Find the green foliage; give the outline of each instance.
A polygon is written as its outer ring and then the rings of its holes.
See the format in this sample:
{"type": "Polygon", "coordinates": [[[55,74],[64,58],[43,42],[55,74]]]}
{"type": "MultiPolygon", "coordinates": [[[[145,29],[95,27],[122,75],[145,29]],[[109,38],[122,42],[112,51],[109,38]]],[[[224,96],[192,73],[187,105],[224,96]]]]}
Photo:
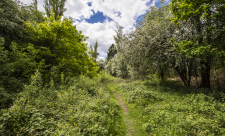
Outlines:
{"type": "Polygon", "coordinates": [[[94,48],[93,55],[94,61],[95,63],[99,54],[97,51],[98,45],[97,40],[94,46],[94,48]]]}
{"type": "Polygon", "coordinates": [[[10,44],[11,46],[11,42],[20,41],[26,40],[25,39],[26,35],[23,30],[24,30],[24,26],[23,21],[33,21],[42,22],[44,19],[43,14],[39,11],[33,9],[33,6],[29,6],[21,4],[19,1],[9,0],[3,0],[5,1],[1,1],[0,5],[1,9],[0,20],[1,20],[0,25],[0,37],[6,38],[5,39],[5,41],[4,48],[5,46],[8,51],[10,44]]]}
{"type": "Polygon", "coordinates": [[[218,0],[214,1],[210,0],[203,1],[199,0],[200,1],[186,0],[172,0],[171,5],[171,9],[170,7],[172,14],[176,15],[174,16],[176,17],[172,19],[175,21],[178,21],[179,19],[186,20],[191,17],[194,16],[201,16],[203,19],[203,16],[208,15],[210,15],[206,12],[208,11],[213,7],[211,6],[215,6],[214,9],[215,10],[219,12],[214,12],[213,16],[218,17],[224,14],[224,10],[225,10],[224,4],[222,0],[218,0]]]}
{"type": "Polygon", "coordinates": [[[104,70],[100,71],[98,78],[99,82],[104,83],[109,83],[113,81],[113,79],[111,75],[104,70]]]}
{"type": "Polygon", "coordinates": [[[225,62],[224,42],[223,38],[225,33],[224,28],[225,24],[224,15],[224,0],[212,1],[172,0],[170,4],[165,4],[163,0],[159,6],[155,6],[150,8],[141,21],[135,28],[135,30],[127,34],[122,34],[122,27],[117,26],[116,35],[114,36],[115,44],[114,51],[112,45],[109,49],[108,56],[108,60],[105,67],[107,72],[114,76],[121,77],[130,77],[134,79],[144,79],[149,73],[154,74],[158,74],[163,81],[167,71],[173,68],[180,77],[185,86],[191,86],[191,81],[194,74],[197,78],[199,74],[201,77],[201,83],[199,87],[210,89],[210,70],[212,61],[217,60],[220,62],[225,62]],[[115,49],[117,51],[117,55],[113,57],[115,49]]]}
{"type": "Polygon", "coordinates": [[[137,81],[126,84],[117,85],[116,90],[124,97],[126,102],[133,112],[136,112],[136,118],[141,121],[142,126],[146,131],[150,135],[194,135],[198,136],[203,135],[225,135],[225,121],[224,110],[225,104],[218,101],[213,97],[206,95],[202,93],[204,91],[197,91],[197,90],[182,86],[182,85],[176,82],[168,81],[164,82],[160,82],[156,79],[154,80],[141,82],[137,81]]]}
{"type": "Polygon", "coordinates": [[[108,61],[113,58],[114,58],[114,57],[117,53],[117,52],[116,48],[114,44],[112,44],[109,48],[107,54],[106,60],[108,61]]]}
{"type": "Polygon", "coordinates": [[[97,40],[94,46],[94,50],[91,44],[90,47],[90,56],[93,60],[94,64],[95,62],[96,64],[99,53],[97,51],[98,45],[97,40]]]}
{"type": "Polygon", "coordinates": [[[18,1],[10,0],[1,1],[0,5],[1,9],[0,21],[0,37],[1,41],[0,46],[0,86],[1,90],[0,97],[0,108],[5,108],[9,107],[12,103],[14,98],[22,89],[24,83],[28,83],[31,75],[34,74],[35,69],[39,67],[44,63],[39,61],[35,61],[38,50],[34,48],[32,44],[29,44],[22,42],[27,40],[26,38],[27,34],[23,31],[24,29],[24,21],[33,21],[42,22],[44,19],[43,14],[39,11],[35,10],[31,4],[30,6],[24,5],[18,1]]]}
{"type": "Polygon", "coordinates": [[[22,89],[24,84],[28,84],[30,77],[34,73],[36,68],[40,69],[44,83],[48,83],[52,75],[54,75],[54,79],[56,83],[60,83],[60,75],[63,71],[66,77],[84,74],[90,77],[97,76],[97,72],[98,68],[96,64],[92,62],[87,53],[87,49],[85,41],[87,38],[79,31],[73,25],[72,19],[65,18],[63,21],[59,20],[55,21],[53,15],[49,18],[44,18],[43,14],[34,6],[38,4],[36,0],[35,3],[28,6],[21,3],[18,1],[8,0],[0,3],[1,11],[0,36],[1,40],[0,45],[0,86],[1,90],[0,99],[1,99],[0,108],[4,108],[9,107],[13,100],[22,89]],[[54,74],[51,75],[51,69],[55,70],[54,74]]]}
{"type": "MultiPolygon", "coordinates": [[[[5,50],[1,43],[0,48],[0,76],[1,74],[0,81],[0,87],[2,90],[0,96],[1,101],[1,105],[0,108],[4,108],[9,106],[12,102],[13,98],[14,97],[22,90],[23,86],[24,83],[28,83],[31,75],[34,74],[36,68],[41,68],[43,64],[43,62],[42,61],[37,63],[35,60],[38,50],[37,50],[30,44],[26,45],[24,48],[15,43],[12,43],[10,47],[11,52],[7,50],[5,50]]],[[[4,41],[3,39],[0,40],[4,41]]]]}
{"type": "Polygon", "coordinates": [[[106,62],[104,61],[106,60],[101,59],[97,61],[99,69],[98,68],[98,72],[99,72],[105,69],[106,62]]]}
{"type": "Polygon", "coordinates": [[[182,102],[168,102],[157,107],[153,107],[153,106],[146,108],[144,112],[143,111],[143,116],[150,113],[152,115],[145,119],[149,121],[143,125],[149,133],[154,133],[172,135],[224,135],[225,131],[224,125],[224,118],[223,111],[224,104],[218,103],[214,101],[212,97],[206,96],[202,94],[194,94],[183,98],[182,102]]]}
{"type": "Polygon", "coordinates": [[[207,43],[203,43],[203,44],[199,46],[196,42],[196,40],[190,41],[188,41],[184,40],[179,43],[176,43],[171,37],[171,41],[175,47],[174,49],[175,51],[183,54],[187,56],[188,57],[196,57],[203,58],[219,56],[220,57],[225,56],[225,52],[224,51],[218,52],[218,49],[217,48],[212,46],[213,45],[207,45],[207,43]]]}
{"type": "Polygon", "coordinates": [[[108,61],[107,62],[106,66],[105,67],[106,71],[112,75],[115,76],[123,78],[126,78],[128,75],[128,71],[127,67],[126,62],[123,61],[124,59],[122,55],[123,54],[118,53],[117,56],[112,59],[108,61]]]}
{"type": "Polygon", "coordinates": [[[113,59],[108,60],[105,67],[107,72],[114,76],[125,78],[128,76],[127,62],[126,61],[124,54],[125,49],[124,48],[124,38],[125,38],[122,31],[122,27],[121,26],[117,26],[117,30],[114,32],[116,32],[116,36],[114,36],[114,38],[116,45],[115,43],[115,47],[114,49],[116,50],[117,54],[113,59]]]}
{"type": "Polygon", "coordinates": [[[121,126],[122,121],[121,116],[121,109],[110,94],[109,89],[101,84],[98,79],[91,79],[85,76],[81,76],[76,79],[71,79],[69,86],[62,84],[58,90],[54,85],[53,79],[49,84],[50,87],[42,87],[41,73],[37,70],[35,75],[31,77],[31,85],[26,85],[24,90],[19,96],[14,103],[12,107],[7,110],[0,110],[0,125],[1,129],[0,134],[3,135],[103,135],[124,135],[121,126]]]}
{"type": "Polygon", "coordinates": [[[54,66],[52,65],[60,66],[60,71],[64,73],[67,76],[72,76],[76,75],[85,74],[91,77],[96,76],[96,72],[98,68],[95,63],[92,62],[87,53],[87,49],[85,41],[87,37],[83,36],[81,32],[77,30],[73,23],[72,19],[65,18],[61,21],[62,20],[55,20],[53,16],[52,16],[43,23],[37,23],[25,22],[26,29],[25,30],[29,35],[29,41],[33,44],[35,48],[42,50],[38,54],[39,60],[45,59],[46,65],[54,66]]]}
{"type": "Polygon", "coordinates": [[[138,82],[134,82],[127,84],[123,84],[116,88],[116,90],[120,90],[121,93],[125,96],[126,96],[125,101],[129,104],[130,104],[134,103],[138,105],[145,106],[149,104],[154,103],[158,101],[161,101],[161,98],[157,97],[157,94],[149,91],[146,87],[146,86],[143,85],[138,82]]]}
{"type": "Polygon", "coordinates": [[[66,8],[64,8],[66,0],[44,0],[45,5],[44,6],[46,13],[46,14],[50,19],[51,14],[54,13],[54,19],[57,20],[61,18],[62,15],[63,17],[63,14],[66,10],[66,8]]]}
{"type": "Polygon", "coordinates": [[[215,58],[221,58],[224,62],[224,48],[222,47],[224,44],[224,40],[221,39],[221,36],[224,36],[224,30],[225,22],[224,18],[220,18],[224,15],[225,8],[223,0],[212,1],[212,0],[201,1],[183,0],[172,0],[170,6],[171,13],[175,16],[171,19],[175,22],[178,23],[182,22],[182,19],[186,21],[189,28],[185,30],[185,28],[182,33],[190,33],[191,36],[185,39],[180,38],[176,39],[177,43],[182,48],[178,49],[185,54],[189,56],[196,55],[200,57],[201,73],[201,87],[206,88],[210,88],[210,75],[211,61],[215,58]]]}

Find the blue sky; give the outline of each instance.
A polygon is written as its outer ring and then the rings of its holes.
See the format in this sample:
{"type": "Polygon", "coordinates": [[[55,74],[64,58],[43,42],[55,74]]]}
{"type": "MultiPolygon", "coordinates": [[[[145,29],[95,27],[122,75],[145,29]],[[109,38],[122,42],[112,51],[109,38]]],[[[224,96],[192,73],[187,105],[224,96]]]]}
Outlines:
{"type": "MultiPolygon", "coordinates": [[[[105,59],[108,49],[112,43],[114,43],[113,35],[117,34],[113,31],[116,29],[116,25],[119,25],[123,27],[123,33],[128,33],[133,30],[135,30],[135,26],[137,22],[141,20],[144,14],[148,11],[149,7],[154,6],[156,2],[158,5],[158,0],[67,0],[65,7],[68,11],[64,12],[64,17],[72,17],[74,20],[74,25],[76,25],[78,30],[81,30],[85,36],[87,36],[90,38],[86,41],[88,46],[93,45],[98,41],[98,45],[99,59],[105,59]]],[[[38,8],[40,11],[44,11],[43,4],[43,0],[38,0],[38,8]]],[[[20,0],[26,4],[30,4],[33,0],[20,0]]]]}

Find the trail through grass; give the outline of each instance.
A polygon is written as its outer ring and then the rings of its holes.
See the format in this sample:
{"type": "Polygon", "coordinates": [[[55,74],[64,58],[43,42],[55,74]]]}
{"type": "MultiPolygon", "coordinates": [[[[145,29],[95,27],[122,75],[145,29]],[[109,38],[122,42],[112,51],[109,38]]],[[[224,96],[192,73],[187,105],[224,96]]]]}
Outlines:
{"type": "Polygon", "coordinates": [[[188,135],[198,136],[207,135],[225,135],[225,116],[224,112],[225,107],[224,100],[224,96],[221,92],[221,97],[219,100],[215,94],[209,95],[205,95],[203,90],[199,90],[191,88],[186,87],[174,81],[169,81],[161,82],[157,80],[145,81],[140,81],[140,80],[128,82],[126,80],[122,81],[121,80],[118,82],[113,84],[113,89],[120,97],[128,108],[128,117],[123,117],[127,130],[127,135],[129,134],[129,130],[133,130],[130,135],[134,135],[141,136],[149,135],[151,136],[156,135],[160,136],[165,135],[171,136],[188,135]]]}
{"type": "Polygon", "coordinates": [[[126,134],[127,135],[132,135],[132,133],[134,133],[132,128],[133,124],[134,124],[132,120],[130,120],[128,116],[129,116],[129,114],[127,106],[126,106],[118,93],[114,92],[116,95],[119,101],[119,104],[123,110],[123,113],[125,117],[124,121],[125,119],[125,123],[128,127],[129,126],[127,131],[126,134]]]}
{"type": "Polygon", "coordinates": [[[115,94],[118,100],[118,104],[120,105],[123,110],[123,118],[126,128],[126,135],[129,136],[137,136],[137,135],[141,136],[145,136],[147,134],[142,128],[132,115],[132,113],[135,113],[131,111],[131,115],[129,110],[128,108],[125,104],[123,99],[122,98],[118,93],[114,91],[115,94]]]}
{"type": "Polygon", "coordinates": [[[62,78],[62,84],[55,85],[53,79],[48,86],[41,86],[41,77],[38,71],[35,75],[31,84],[24,87],[23,91],[18,97],[10,108],[0,110],[0,135],[4,136],[8,135],[71,135],[88,136],[92,135],[105,136],[156,136],[178,136],[183,135],[200,136],[211,135],[209,136],[225,135],[225,94],[220,90],[216,93],[209,95],[205,95],[203,90],[188,88],[175,81],[166,81],[162,82],[157,80],[148,80],[144,81],[138,80],[134,81],[115,78],[102,72],[98,77],[92,79],[85,76],[81,76],[76,78],[71,79],[66,84],[62,78]]]}

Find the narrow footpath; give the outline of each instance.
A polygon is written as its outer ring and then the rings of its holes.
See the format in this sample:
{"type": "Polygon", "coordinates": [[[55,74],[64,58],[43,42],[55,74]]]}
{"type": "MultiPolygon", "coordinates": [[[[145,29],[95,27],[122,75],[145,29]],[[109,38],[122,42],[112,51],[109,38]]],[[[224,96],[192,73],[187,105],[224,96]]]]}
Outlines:
{"type": "Polygon", "coordinates": [[[129,116],[129,112],[128,108],[124,103],[121,97],[118,93],[114,92],[116,95],[119,101],[119,105],[122,107],[124,116],[125,116],[124,121],[126,125],[127,129],[126,135],[129,136],[135,136],[135,122],[133,122],[131,118],[129,116]]]}

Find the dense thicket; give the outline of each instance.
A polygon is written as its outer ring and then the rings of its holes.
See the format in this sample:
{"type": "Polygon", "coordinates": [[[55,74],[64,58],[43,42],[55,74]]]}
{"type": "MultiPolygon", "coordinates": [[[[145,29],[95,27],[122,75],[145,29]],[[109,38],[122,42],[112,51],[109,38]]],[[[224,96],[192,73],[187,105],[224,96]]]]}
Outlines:
{"type": "Polygon", "coordinates": [[[8,0],[6,1],[1,1],[0,5],[1,9],[0,22],[0,72],[0,87],[1,91],[0,96],[0,108],[4,108],[9,107],[12,102],[14,97],[23,89],[24,84],[28,84],[30,82],[30,78],[38,68],[42,75],[42,79],[44,83],[48,83],[52,77],[55,82],[60,82],[60,76],[62,72],[66,77],[77,76],[82,74],[91,77],[96,76],[98,68],[96,62],[95,64],[89,56],[87,45],[85,42],[87,38],[82,33],[76,29],[71,18],[65,18],[61,20],[59,14],[57,20],[56,20],[53,12],[49,18],[44,17],[44,14],[39,11],[35,7],[37,3],[32,4],[28,6],[20,3],[19,1],[8,0]],[[54,76],[51,76],[51,72],[55,72],[54,76]]]}

